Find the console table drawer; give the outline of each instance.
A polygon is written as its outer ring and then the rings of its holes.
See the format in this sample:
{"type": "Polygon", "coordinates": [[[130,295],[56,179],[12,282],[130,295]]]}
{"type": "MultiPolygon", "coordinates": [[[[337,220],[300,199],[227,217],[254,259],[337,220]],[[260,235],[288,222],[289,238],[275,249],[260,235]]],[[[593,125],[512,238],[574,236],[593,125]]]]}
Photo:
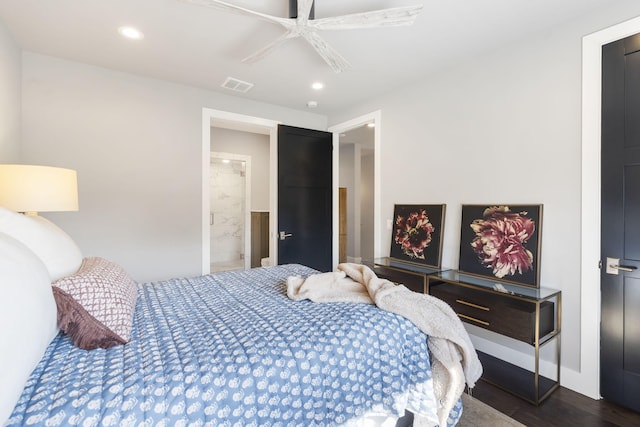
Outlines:
{"type": "Polygon", "coordinates": [[[395,283],[403,285],[414,292],[423,293],[425,292],[425,275],[413,273],[376,265],[374,268],[374,272],[378,277],[386,279],[395,283]]]}
{"type": "MultiPolygon", "coordinates": [[[[535,317],[536,307],[535,303],[454,285],[443,282],[430,285],[430,294],[443,300],[450,305],[463,321],[530,344],[535,344],[535,317]]],[[[554,302],[545,301],[540,304],[540,338],[554,331],[554,302]]]]}

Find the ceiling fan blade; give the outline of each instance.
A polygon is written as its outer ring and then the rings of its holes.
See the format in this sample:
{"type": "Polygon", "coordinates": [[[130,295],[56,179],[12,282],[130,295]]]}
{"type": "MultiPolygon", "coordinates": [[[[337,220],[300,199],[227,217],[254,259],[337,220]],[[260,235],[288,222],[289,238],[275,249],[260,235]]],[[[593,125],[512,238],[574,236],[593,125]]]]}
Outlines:
{"type": "Polygon", "coordinates": [[[423,7],[422,5],[411,6],[392,8],[374,11],[345,15],[341,16],[316,19],[308,22],[308,26],[321,30],[332,30],[355,29],[374,28],[411,25],[423,7]]]}
{"type": "Polygon", "coordinates": [[[266,21],[274,23],[278,23],[290,29],[294,24],[295,21],[290,19],[273,16],[248,9],[218,0],[179,0],[177,1],[212,8],[218,10],[227,11],[245,15],[254,16],[266,21]]]}
{"type": "Polygon", "coordinates": [[[337,74],[352,67],[347,60],[339,53],[334,49],[314,31],[306,31],[301,34],[307,41],[325,61],[337,74]]]}
{"type": "Polygon", "coordinates": [[[297,0],[297,16],[298,22],[307,22],[309,19],[310,13],[314,0],[297,0]]]}
{"type": "Polygon", "coordinates": [[[272,42],[251,55],[243,59],[242,62],[249,63],[253,63],[259,61],[265,57],[277,48],[284,42],[289,39],[294,38],[300,35],[290,30],[272,42]]]}

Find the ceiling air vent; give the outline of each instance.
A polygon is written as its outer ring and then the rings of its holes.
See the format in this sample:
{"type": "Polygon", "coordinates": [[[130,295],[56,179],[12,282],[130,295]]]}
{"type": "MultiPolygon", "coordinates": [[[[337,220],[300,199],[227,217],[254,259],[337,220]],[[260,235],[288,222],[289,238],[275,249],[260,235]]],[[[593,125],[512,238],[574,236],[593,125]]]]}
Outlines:
{"type": "Polygon", "coordinates": [[[222,86],[224,88],[241,93],[245,93],[249,91],[254,85],[251,83],[230,77],[227,77],[222,86]]]}

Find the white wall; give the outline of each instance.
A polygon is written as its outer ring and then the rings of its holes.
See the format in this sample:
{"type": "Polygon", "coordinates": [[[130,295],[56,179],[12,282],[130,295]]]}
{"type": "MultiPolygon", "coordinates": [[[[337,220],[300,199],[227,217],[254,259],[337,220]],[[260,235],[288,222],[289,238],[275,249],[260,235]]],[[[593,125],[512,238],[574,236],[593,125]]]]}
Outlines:
{"type": "Polygon", "coordinates": [[[85,255],[101,256],[119,263],[138,281],[200,274],[202,262],[202,120],[204,107],[280,121],[289,125],[326,130],[327,117],[194,88],[136,76],[26,52],[23,56],[23,87],[22,148],[24,161],[74,168],[78,171],[80,212],[46,214],[50,219],[69,233],[77,242],[85,255]]]}
{"type": "Polygon", "coordinates": [[[247,155],[251,156],[251,211],[269,211],[269,201],[270,193],[269,189],[270,175],[270,156],[269,135],[260,134],[213,127],[211,130],[211,141],[210,143],[211,151],[247,155]]]}
{"type": "Polygon", "coordinates": [[[7,31],[4,24],[0,19],[0,163],[19,163],[20,149],[20,123],[21,101],[21,52],[7,31]]]}
{"type": "MultiPolygon", "coordinates": [[[[383,232],[383,249],[388,247],[390,236],[384,230],[385,219],[390,219],[394,202],[448,203],[444,237],[443,266],[457,269],[461,205],[469,203],[544,203],[542,234],[541,285],[563,290],[562,366],[567,369],[581,373],[580,334],[581,168],[581,44],[583,36],[640,14],[640,2],[620,1],[605,9],[524,40],[511,40],[503,49],[476,58],[471,51],[467,60],[456,67],[423,77],[424,83],[380,97],[331,117],[331,123],[339,123],[372,110],[382,109],[382,217],[377,225],[383,232]]],[[[599,374],[595,372],[581,372],[586,376],[599,374]]]]}

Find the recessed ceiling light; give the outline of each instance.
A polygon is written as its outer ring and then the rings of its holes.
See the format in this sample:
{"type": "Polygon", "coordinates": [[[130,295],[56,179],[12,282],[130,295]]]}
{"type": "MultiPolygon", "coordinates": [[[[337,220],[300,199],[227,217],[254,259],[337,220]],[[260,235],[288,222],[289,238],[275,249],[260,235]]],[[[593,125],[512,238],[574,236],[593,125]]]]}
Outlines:
{"type": "Polygon", "coordinates": [[[368,122],[367,127],[372,128],[376,127],[375,126],[375,123],[369,123],[368,122]]]}
{"type": "Polygon", "coordinates": [[[315,90],[320,90],[324,88],[324,84],[320,82],[314,82],[311,87],[315,90]]]}
{"type": "Polygon", "coordinates": [[[118,31],[122,36],[127,38],[136,40],[140,40],[144,38],[144,34],[139,30],[133,27],[129,26],[123,26],[118,29],[118,31]]]}
{"type": "Polygon", "coordinates": [[[307,107],[310,108],[316,108],[318,105],[317,101],[308,101],[307,103],[307,107]]]}

